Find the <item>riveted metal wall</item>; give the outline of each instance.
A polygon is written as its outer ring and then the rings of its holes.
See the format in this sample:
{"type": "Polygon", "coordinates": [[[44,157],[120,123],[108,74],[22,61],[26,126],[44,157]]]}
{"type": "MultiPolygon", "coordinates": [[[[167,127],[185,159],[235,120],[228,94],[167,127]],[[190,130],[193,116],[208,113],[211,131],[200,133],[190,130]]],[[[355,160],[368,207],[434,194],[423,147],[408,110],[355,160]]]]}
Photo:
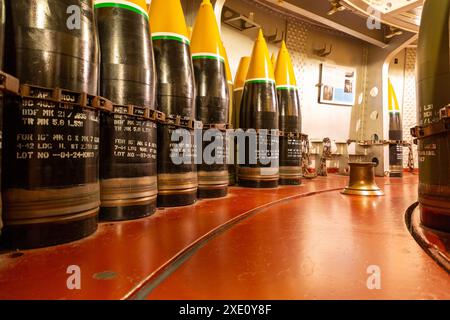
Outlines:
{"type": "MultiPolygon", "coordinates": [[[[299,84],[306,83],[306,79],[308,79],[307,56],[307,52],[306,52],[308,37],[309,25],[299,20],[290,18],[288,21],[288,30],[286,40],[286,44],[289,50],[292,57],[292,60],[297,81],[299,84]]],[[[306,90],[310,88],[303,86],[299,86],[300,97],[301,105],[304,105],[305,97],[311,90],[306,90]]]]}

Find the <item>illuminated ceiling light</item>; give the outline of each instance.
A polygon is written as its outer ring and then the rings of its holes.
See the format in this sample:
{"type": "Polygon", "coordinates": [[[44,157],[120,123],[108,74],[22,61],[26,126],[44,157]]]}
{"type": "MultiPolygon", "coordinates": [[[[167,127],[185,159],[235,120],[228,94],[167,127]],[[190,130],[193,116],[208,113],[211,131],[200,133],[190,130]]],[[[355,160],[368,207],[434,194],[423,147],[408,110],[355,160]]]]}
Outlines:
{"type": "Polygon", "coordinates": [[[331,9],[326,14],[330,16],[338,12],[344,11],[346,8],[341,4],[340,4],[339,0],[332,0],[334,1],[330,1],[331,7],[331,9]]]}

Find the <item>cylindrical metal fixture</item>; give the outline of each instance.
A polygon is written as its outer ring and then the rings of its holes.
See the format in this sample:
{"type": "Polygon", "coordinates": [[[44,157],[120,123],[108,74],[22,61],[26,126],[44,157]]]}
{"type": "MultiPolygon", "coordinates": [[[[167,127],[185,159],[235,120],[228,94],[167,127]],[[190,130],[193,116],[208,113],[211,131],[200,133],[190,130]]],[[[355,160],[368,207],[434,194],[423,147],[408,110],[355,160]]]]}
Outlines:
{"type": "Polygon", "coordinates": [[[202,162],[198,167],[199,197],[201,198],[217,198],[224,197],[228,194],[229,174],[227,163],[227,133],[226,135],[227,126],[223,125],[204,125],[203,135],[202,162]]]}
{"type": "Polygon", "coordinates": [[[228,123],[229,95],[228,87],[226,77],[224,59],[213,56],[209,57],[199,56],[193,56],[194,71],[196,87],[197,90],[196,105],[197,114],[196,119],[206,124],[224,124],[228,123]]]}
{"type": "Polygon", "coordinates": [[[194,130],[197,122],[193,120],[189,120],[179,117],[175,118],[171,117],[166,117],[164,124],[158,126],[158,185],[158,207],[173,207],[190,205],[196,202],[197,198],[198,184],[195,141],[194,130]]]}
{"type": "Polygon", "coordinates": [[[378,187],[375,181],[375,163],[369,162],[356,162],[352,163],[349,163],[350,169],[350,180],[349,184],[342,193],[346,195],[369,196],[383,196],[384,192],[378,187]]]}
{"type": "Polygon", "coordinates": [[[428,227],[450,232],[450,136],[449,125],[450,111],[448,107],[450,103],[450,54],[449,31],[450,0],[427,0],[424,5],[418,45],[418,124],[420,128],[419,143],[419,166],[420,172],[419,197],[422,223],[428,227]]]}
{"type": "Polygon", "coordinates": [[[20,97],[8,96],[5,109],[5,130],[3,168],[7,167],[3,177],[3,196],[5,228],[3,237],[4,243],[7,247],[26,249],[58,244],[79,239],[91,234],[97,229],[97,216],[100,204],[99,173],[100,110],[112,108],[111,102],[95,96],[64,90],[22,85],[20,97]]]}
{"type": "Polygon", "coordinates": [[[303,135],[297,132],[287,132],[281,131],[280,140],[280,179],[279,181],[280,185],[301,185],[302,181],[302,169],[301,165],[302,157],[303,135]]]}
{"type": "Polygon", "coordinates": [[[388,80],[388,97],[389,101],[388,105],[389,113],[389,140],[396,142],[389,145],[389,151],[390,177],[394,177],[401,178],[403,175],[403,146],[401,142],[403,139],[403,131],[402,126],[401,113],[397,97],[395,92],[394,87],[390,80],[388,80]]]}
{"type": "MultiPolygon", "coordinates": [[[[197,120],[201,121],[211,129],[216,128],[207,125],[224,124],[228,123],[229,93],[225,70],[225,64],[223,59],[215,57],[194,56],[194,69],[197,94],[196,100],[197,120]]],[[[215,157],[222,157],[221,164],[209,165],[204,162],[198,168],[199,198],[212,198],[223,197],[227,195],[229,182],[228,175],[228,169],[226,163],[226,149],[225,132],[217,131],[220,135],[212,139],[217,139],[222,138],[222,146],[220,154],[215,154],[215,157]],[[226,177],[223,176],[226,171],[226,177]]],[[[202,151],[207,147],[207,143],[203,143],[202,151]]]]}
{"type": "Polygon", "coordinates": [[[197,199],[198,184],[197,171],[194,157],[195,153],[193,126],[189,128],[196,116],[195,107],[195,85],[189,35],[180,1],[176,0],[152,0],[150,11],[150,18],[157,79],[157,109],[166,115],[166,122],[158,127],[158,207],[173,207],[193,204],[197,199]],[[172,138],[177,129],[182,129],[184,124],[189,133],[188,141],[184,142],[191,147],[184,148],[186,152],[185,157],[191,159],[190,163],[175,164],[171,158],[172,152],[176,153],[178,145],[172,138]]]}
{"type": "Polygon", "coordinates": [[[234,116],[233,117],[234,120],[233,125],[236,128],[241,128],[240,121],[240,112],[242,103],[243,91],[243,87],[241,88],[234,89],[233,96],[233,101],[234,105],[233,112],[234,116]]]}
{"type": "MultiPolygon", "coordinates": [[[[233,121],[232,123],[234,130],[241,128],[240,125],[240,114],[243,91],[244,82],[243,81],[240,87],[236,88],[236,82],[235,84],[233,92],[233,102],[232,117],[233,121]]],[[[234,138],[233,137],[232,141],[234,149],[234,160],[235,166],[234,164],[235,181],[236,179],[235,184],[238,184],[238,172],[239,168],[238,163],[238,146],[234,138]]],[[[248,63],[247,66],[248,68],[248,63]]]]}
{"type": "MultiPolygon", "coordinates": [[[[205,0],[201,3],[196,19],[192,34],[192,55],[194,70],[196,89],[196,120],[202,122],[206,127],[205,134],[208,134],[209,129],[215,129],[217,125],[224,126],[228,125],[228,120],[229,100],[230,102],[226,68],[226,53],[221,38],[213,7],[209,0],[205,0]]],[[[216,141],[222,140],[222,147],[215,147],[216,154],[214,156],[219,163],[209,164],[203,156],[198,168],[199,172],[199,198],[215,198],[225,196],[228,192],[228,186],[229,182],[228,175],[224,178],[224,173],[229,171],[226,162],[226,142],[224,132],[216,131],[218,137],[210,137],[216,141]],[[226,185],[223,183],[226,179],[226,185]]],[[[201,152],[207,151],[208,143],[203,143],[201,152]]]]}
{"type": "Polygon", "coordinates": [[[278,106],[276,89],[275,86],[275,82],[267,81],[260,82],[258,81],[248,81],[245,85],[242,102],[240,122],[241,128],[246,129],[256,129],[279,130],[279,125],[278,106]]]}
{"type": "Polygon", "coordinates": [[[154,111],[155,105],[155,76],[152,43],[150,35],[149,19],[145,1],[106,1],[95,0],[95,11],[98,25],[101,54],[101,77],[100,94],[115,103],[113,113],[102,113],[101,140],[101,205],[100,218],[104,220],[123,220],[141,218],[152,214],[156,211],[157,171],[156,157],[157,149],[157,134],[156,123],[159,113],[154,111]]]}
{"type": "Polygon", "coordinates": [[[56,87],[94,95],[98,95],[98,63],[99,59],[98,42],[93,7],[93,0],[8,0],[6,4],[7,19],[6,46],[6,71],[19,79],[21,83],[46,87],[56,87]]]}
{"type": "MultiPolygon", "coordinates": [[[[234,90],[234,85],[233,81],[230,67],[227,52],[224,46],[223,50],[225,57],[225,63],[226,73],[228,92],[229,105],[228,110],[228,119],[227,123],[230,128],[234,128],[234,119],[235,115],[234,106],[234,100],[233,96],[234,90]]],[[[235,163],[228,163],[228,171],[229,173],[228,178],[229,186],[232,186],[236,184],[236,167],[235,163]]],[[[231,147],[227,148],[228,156],[231,158],[235,157],[234,151],[235,151],[234,145],[234,141],[231,139],[227,139],[227,146],[231,147]],[[232,146],[228,144],[233,144],[233,148],[232,146]]]]}
{"type": "Polygon", "coordinates": [[[285,42],[283,40],[281,46],[276,62],[274,62],[276,56],[272,56],[272,62],[275,66],[275,79],[277,87],[279,117],[280,141],[280,185],[301,185],[302,170],[301,166],[302,158],[302,142],[303,137],[301,133],[301,114],[299,94],[293,66],[290,55],[285,42]]]}
{"type": "MultiPolygon", "coordinates": [[[[198,182],[196,165],[194,161],[194,153],[191,154],[192,164],[175,165],[170,156],[172,151],[175,146],[171,139],[174,131],[181,127],[177,123],[184,122],[188,123],[195,118],[195,88],[193,68],[190,53],[189,42],[181,37],[174,37],[159,35],[153,36],[155,58],[157,71],[157,109],[166,114],[167,124],[158,127],[158,186],[159,190],[158,201],[158,207],[173,207],[193,204],[197,200],[198,182]],[[176,121],[177,117],[182,118],[176,121]]],[[[191,143],[194,147],[194,136],[192,131],[191,143]]]]}
{"type": "Polygon", "coordinates": [[[245,83],[251,59],[250,57],[242,57],[239,64],[235,77],[234,89],[233,94],[233,102],[234,106],[232,109],[232,114],[231,116],[233,120],[232,124],[234,128],[241,128],[240,123],[240,114],[243,92],[245,83]]]}
{"type": "Polygon", "coordinates": [[[95,0],[95,11],[98,27],[98,34],[101,52],[101,70],[100,95],[119,105],[132,105],[148,107],[153,110],[155,106],[155,73],[152,43],[150,34],[149,19],[145,1],[131,1],[128,6],[121,6],[126,1],[120,0],[103,1],[95,0]],[[142,7],[136,3],[141,3],[142,7]]]}
{"type": "Polygon", "coordinates": [[[3,165],[8,164],[8,173],[3,178],[4,185],[3,196],[5,211],[5,245],[16,248],[31,248],[67,242],[87,236],[96,230],[99,204],[99,186],[98,173],[100,127],[99,123],[100,103],[110,104],[96,97],[98,86],[98,41],[92,0],[15,0],[6,2],[6,66],[6,70],[28,86],[21,86],[21,98],[8,98],[5,108],[5,136],[3,165]]]}
{"type": "Polygon", "coordinates": [[[277,90],[279,106],[279,124],[282,134],[280,137],[280,185],[301,185],[302,170],[301,166],[302,154],[301,120],[300,101],[297,88],[277,86],[277,90]]]}
{"type": "MultiPolygon", "coordinates": [[[[235,76],[235,80],[233,88],[232,100],[233,104],[233,108],[231,109],[231,113],[232,125],[235,130],[240,128],[240,112],[244,86],[247,75],[248,70],[250,63],[250,57],[242,57],[239,64],[238,69],[235,76]]],[[[234,150],[235,169],[236,183],[238,179],[238,147],[236,143],[233,138],[234,150]]]]}
{"type": "MultiPolygon", "coordinates": [[[[238,150],[239,154],[245,151],[245,164],[239,164],[238,175],[239,185],[244,187],[259,188],[277,188],[279,181],[279,140],[278,131],[279,125],[277,95],[274,81],[264,81],[262,82],[258,81],[247,81],[245,85],[240,113],[240,123],[243,130],[253,129],[257,134],[255,139],[249,138],[245,140],[245,145],[238,141],[238,150]],[[257,132],[262,129],[267,131],[261,135],[257,132]],[[252,158],[256,159],[256,163],[252,164],[252,158]],[[272,130],[276,131],[278,134],[273,134],[272,130]],[[245,146],[244,150],[240,147],[245,146]],[[255,154],[251,151],[255,150],[255,154]]],[[[251,130],[246,133],[252,135],[251,130]]]]}
{"type": "MultiPolygon", "coordinates": [[[[234,107],[233,96],[233,83],[229,83],[228,86],[230,102],[229,120],[228,123],[230,126],[230,128],[234,128],[233,122],[234,110],[233,112],[234,107]]],[[[228,171],[229,173],[228,178],[229,186],[234,186],[236,183],[236,168],[237,170],[236,162],[234,161],[233,163],[229,163],[228,166],[228,171]]],[[[234,139],[228,139],[227,143],[228,145],[227,150],[229,157],[235,160],[235,159],[236,155],[236,149],[234,145],[234,139]]]]}
{"type": "Polygon", "coordinates": [[[239,162],[238,175],[239,185],[244,187],[265,188],[273,188],[278,187],[279,181],[279,113],[274,71],[264,36],[261,29],[254,45],[251,60],[246,77],[240,111],[240,128],[247,132],[245,139],[238,139],[238,146],[239,162]],[[242,161],[243,155],[245,155],[245,161],[242,161]]]}
{"type": "Polygon", "coordinates": [[[100,219],[105,220],[125,220],[141,218],[153,214],[156,210],[158,189],[157,184],[157,121],[164,120],[164,114],[144,107],[115,105],[112,113],[103,112],[101,122],[101,164],[100,168],[101,180],[101,202],[100,219]]]}
{"type": "Polygon", "coordinates": [[[390,177],[399,178],[403,177],[403,145],[399,143],[403,140],[403,130],[401,126],[401,117],[400,113],[390,113],[389,116],[390,119],[389,140],[400,142],[398,143],[389,145],[390,177]]]}
{"type": "Polygon", "coordinates": [[[175,117],[180,116],[187,119],[194,119],[196,115],[195,108],[195,89],[194,74],[189,43],[189,41],[181,36],[175,36],[156,34],[152,34],[157,80],[157,106],[158,110],[166,114],[167,117],[175,117]]]}

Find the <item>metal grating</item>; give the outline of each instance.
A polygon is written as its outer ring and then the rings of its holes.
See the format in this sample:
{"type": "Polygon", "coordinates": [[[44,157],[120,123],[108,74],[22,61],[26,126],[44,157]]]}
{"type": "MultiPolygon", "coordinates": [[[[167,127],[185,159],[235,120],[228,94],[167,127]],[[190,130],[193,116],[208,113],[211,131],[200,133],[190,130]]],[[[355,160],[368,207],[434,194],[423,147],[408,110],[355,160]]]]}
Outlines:
{"type": "MultiPolygon", "coordinates": [[[[417,52],[416,48],[406,48],[405,71],[405,85],[404,89],[403,110],[403,122],[404,140],[408,141],[412,141],[412,137],[410,133],[410,128],[416,126],[417,122],[417,110],[416,87],[416,56],[417,52]]],[[[415,163],[415,167],[418,168],[418,159],[417,146],[413,147],[415,163]]],[[[404,149],[404,166],[407,167],[408,153],[408,149],[404,149]]]]}
{"type": "MultiPolygon", "coordinates": [[[[309,26],[308,24],[297,19],[289,18],[288,21],[286,44],[291,54],[296,76],[297,81],[300,86],[300,98],[301,104],[303,107],[306,97],[307,91],[305,90],[305,86],[300,85],[303,83],[307,83],[308,76],[307,59],[307,54],[306,50],[307,46],[309,30],[309,26]]],[[[307,101],[311,101],[309,98],[307,101]]]]}

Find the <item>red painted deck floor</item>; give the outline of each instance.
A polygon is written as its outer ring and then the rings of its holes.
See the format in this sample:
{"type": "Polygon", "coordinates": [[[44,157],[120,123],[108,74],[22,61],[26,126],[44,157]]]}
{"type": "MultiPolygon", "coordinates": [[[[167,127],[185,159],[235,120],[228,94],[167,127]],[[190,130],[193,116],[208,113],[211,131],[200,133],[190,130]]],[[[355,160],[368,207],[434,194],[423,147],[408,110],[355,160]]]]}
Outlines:
{"type": "Polygon", "coordinates": [[[337,298],[364,299],[410,298],[415,299],[450,298],[450,277],[415,241],[408,231],[404,219],[406,209],[417,200],[417,176],[408,176],[401,180],[380,179],[379,184],[387,192],[383,198],[364,198],[343,196],[338,191],[346,185],[347,177],[332,176],[307,182],[301,187],[285,187],[274,190],[261,190],[233,188],[229,197],[217,200],[202,201],[191,207],[160,210],[152,217],[130,222],[101,224],[97,233],[89,238],[69,244],[48,248],[0,255],[0,299],[122,299],[126,298],[173,299],[331,299],[337,298]],[[67,290],[67,268],[70,264],[81,267],[81,290],[67,290]],[[366,271],[370,265],[380,266],[382,290],[369,290],[366,285],[368,275],[366,271]]]}

